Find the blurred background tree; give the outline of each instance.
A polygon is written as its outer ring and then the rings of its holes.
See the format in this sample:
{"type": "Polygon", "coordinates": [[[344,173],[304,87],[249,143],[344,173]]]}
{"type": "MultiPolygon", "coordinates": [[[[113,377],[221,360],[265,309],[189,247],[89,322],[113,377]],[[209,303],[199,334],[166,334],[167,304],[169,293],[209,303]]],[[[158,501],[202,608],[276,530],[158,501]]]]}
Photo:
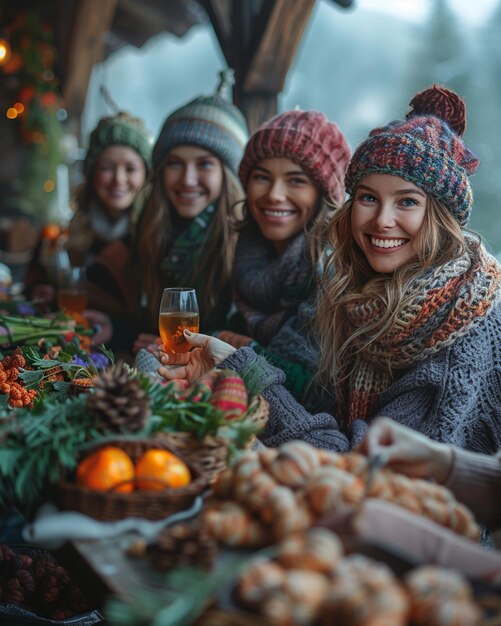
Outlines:
{"type": "Polygon", "coordinates": [[[50,28],[33,13],[20,13],[13,22],[4,27],[10,46],[10,54],[2,68],[6,89],[2,91],[4,111],[9,124],[3,124],[7,130],[1,143],[2,151],[7,151],[10,156],[1,170],[2,202],[14,213],[18,211],[42,223],[50,219],[51,210],[55,203],[56,177],[57,168],[63,160],[63,145],[65,113],[54,68],[56,53],[50,28]]]}

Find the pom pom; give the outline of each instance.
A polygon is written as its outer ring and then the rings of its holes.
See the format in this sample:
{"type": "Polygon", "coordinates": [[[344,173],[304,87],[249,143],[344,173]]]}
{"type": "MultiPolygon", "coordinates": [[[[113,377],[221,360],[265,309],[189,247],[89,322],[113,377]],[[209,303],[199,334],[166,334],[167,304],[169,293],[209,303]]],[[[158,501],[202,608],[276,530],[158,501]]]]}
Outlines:
{"type": "Polygon", "coordinates": [[[466,106],[463,99],[454,92],[444,87],[437,85],[433,86],[415,95],[410,103],[411,111],[406,115],[406,119],[416,116],[423,115],[433,115],[446,122],[453,131],[461,137],[466,129],[466,106]]]}

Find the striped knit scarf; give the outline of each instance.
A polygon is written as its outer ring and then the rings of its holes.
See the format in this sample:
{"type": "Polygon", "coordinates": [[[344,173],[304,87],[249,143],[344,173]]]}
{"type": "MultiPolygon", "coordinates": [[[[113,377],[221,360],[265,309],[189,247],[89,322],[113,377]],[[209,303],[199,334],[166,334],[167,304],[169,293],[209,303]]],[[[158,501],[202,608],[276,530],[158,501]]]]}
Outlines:
{"type": "MultiPolygon", "coordinates": [[[[366,333],[359,337],[354,348],[361,350],[355,369],[345,381],[338,385],[336,395],[340,416],[347,424],[358,418],[366,420],[373,414],[379,397],[393,382],[393,377],[387,368],[388,362],[393,371],[401,372],[445,348],[464,335],[487,314],[491,305],[501,297],[501,265],[486,252],[483,246],[470,243],[470,253],[441,267],[427,270],[410,283],[406,295],[409,299],[390,330],[373,342],[365,345],[370,338],[366,333]]],[[[381,302],[364,300],[359,303],[353,303],[346,312],[354,330],[383,315],[381,302]]]]}
{"type": "Polygon", "coordinates": [[[234,298],[239,311],[246,321],[249,334],[263,346],[267,346],[273,338],[286,319],[295,314],[300,303],[307,300],[311,294],[314,283],[312,266],[308,252],[306,235],[302,232],[295,237],[284,252],[278,256],[272,243],[264,238],[258,228],[252,226],[240,233],[235,256],[233,274],[234,298]]]}
{"type": "Polygon", "coordinates": [[[181,232],[173,242],[169,252],[162,263],[162,270],[166,286],[179,287],[198,287],[194,282],[198,274],[203,275],[198,265],[203,249],[208,229],[215,213],[215,204],[211,204],[192,220],[187,228],[181,232]]]}

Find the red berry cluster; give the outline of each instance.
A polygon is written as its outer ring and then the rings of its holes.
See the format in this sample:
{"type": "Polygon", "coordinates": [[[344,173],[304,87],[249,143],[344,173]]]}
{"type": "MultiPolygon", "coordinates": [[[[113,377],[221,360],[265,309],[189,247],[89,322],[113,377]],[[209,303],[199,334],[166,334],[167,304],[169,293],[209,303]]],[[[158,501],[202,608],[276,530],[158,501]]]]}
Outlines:
{"type": "Polygon", "coordinates": [[[35,390],[28,390],[18,381],[19,373],[19,368],[25,368],[26,362],[20,351],[16,351],[0,361],[0,393],[9,395],[8,404],[12,407],[18,408],[31,405],[37,393],[35,390]]]}

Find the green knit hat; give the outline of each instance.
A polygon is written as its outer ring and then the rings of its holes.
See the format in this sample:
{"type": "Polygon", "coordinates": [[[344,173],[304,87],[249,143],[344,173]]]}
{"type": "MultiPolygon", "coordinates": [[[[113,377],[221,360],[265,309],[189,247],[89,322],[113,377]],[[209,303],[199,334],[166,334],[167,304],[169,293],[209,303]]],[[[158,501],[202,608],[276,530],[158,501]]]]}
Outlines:
{"type": "Polygon", "coordinates": [[[230,100],[230,92],[229,87],[234,83],[233,70],[228,69],[220,72],[220,81],[215,94],[208,96],[200,96],[173,112],[166,120],[156,141],[153,151],[153,166],[157,167],[172,148],[181,145],[194,145],[206,149],[214,154],[236,174],[243,151],[248,138],[248,129],[246,121],[242,113],[230,100]]]}
{"type": "Polygon", "coordinates": [[[117,115],[102,117],[97,126],[91,133],[88,151],[84,163],[84,174],[89,177],[101,153],[107,148],[114,145],[123,145],[131,148],[139,154],[145,163],[148,172],[151,164],[152,137],[140,118],[134,117],[126,112],[119,112],[117,115]]]}

